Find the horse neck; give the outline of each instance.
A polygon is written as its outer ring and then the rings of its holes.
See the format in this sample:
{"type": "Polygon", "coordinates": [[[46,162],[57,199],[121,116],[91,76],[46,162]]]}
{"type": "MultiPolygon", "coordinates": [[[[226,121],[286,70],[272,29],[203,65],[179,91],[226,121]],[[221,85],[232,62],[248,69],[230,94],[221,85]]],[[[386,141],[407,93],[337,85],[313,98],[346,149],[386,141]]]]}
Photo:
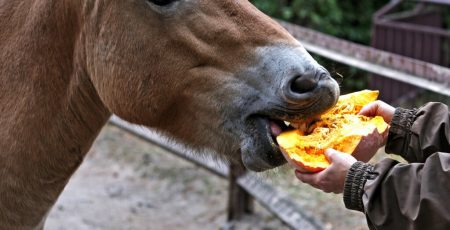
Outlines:
{"type": "Polygon", "coordinates": [[[65,1],[49,1],[36,0],[21,5],[24,9],[12,10],[12,20],[0,20],[0,32],[2,53],[0,53],[0,127],[9,128],[8,135],[2,138],[19,144],[11,150],[21,149],[28,146],[33,145],[33,151],[48,152],[86,152],[90,144],[106,121],[110,114],[101,101],[85,69],[85,63],[82,43],[83,39],[76,13],[66,7],[65,1]]]}
{"type": "Polygon", "coordinates": [[[81,37],[77,23],[73,20],[71,11],[60,11],[54,7],[61,7],[63,1],[38,1],[32,2],[11,1],[0,8],[0,69],[0,126],[2,130],[0,134],[0,206],[0,225],[7,223],[25,225],[37,224],[56,200],[69,178],[79,165],[110,114],[101,101],[85,70],[82,49],[80,44],[81,37]],[[20,193],[11,193],[20,189],[20,193]],[[5,21],[3,17],[9,17],[5,21]]]}

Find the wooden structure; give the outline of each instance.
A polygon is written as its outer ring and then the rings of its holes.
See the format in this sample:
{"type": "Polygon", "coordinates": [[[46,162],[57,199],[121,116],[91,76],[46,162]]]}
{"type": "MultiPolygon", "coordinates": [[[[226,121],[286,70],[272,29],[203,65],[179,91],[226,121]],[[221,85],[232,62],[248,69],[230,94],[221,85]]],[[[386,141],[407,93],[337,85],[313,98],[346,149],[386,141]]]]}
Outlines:
{"type": "Polygon", "coordinates": [[[298,39],[309,52],[322,56],[331,60],[379,75],[381,77],[403,82],[450,97],[450,69],[445,67],[415,59],[380,50],[370,47],[361,45],[331,36],[287,22],[279,21],[284,27],[298,39]]]}
{"type": "MultiPolygon", "coordinates": [[[[391,2],[375,13],[373,18],[374,24],[373,30],[372,45],[375,48],[442,66],[450,66],[450,31],[446,31],[443,27],[443,17],[442,8],[447,5],[450,6],[450,1],[438,0],[418,1],[414,9],[406,11],[400,11],[396,9],[402,5],[403,1],[397,0],[391,2]]],[[[373,77],[370,82],[371,88],[379,89],[383,91],[380,99],[393,103],[403,97],[412,97],[416,94],[421,91],[421,87],[417,87],[412,85],[389,79],[378,77],[373,77]]]]}

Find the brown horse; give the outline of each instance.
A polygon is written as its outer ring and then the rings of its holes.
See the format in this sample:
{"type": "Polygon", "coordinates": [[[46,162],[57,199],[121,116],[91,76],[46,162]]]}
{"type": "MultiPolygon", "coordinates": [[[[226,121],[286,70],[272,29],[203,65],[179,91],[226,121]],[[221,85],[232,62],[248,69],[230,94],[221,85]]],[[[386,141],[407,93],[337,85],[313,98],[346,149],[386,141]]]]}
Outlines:
{"type": "Polygon", "coordinates": [[[338,86],[326,70],[314,61],[301,45],[273,20],[260,12],[246,0],[36,0],[16,1],[0,0],[0,128],[0,229],[39,229],[43,227],[45,217],[72,174],[80,164],[100,130],[113,112],[127,121],[155,128],[194,148],[209,148],[227,160],[242,161],[250,170],[261,171],[275,167],[284,163],[272,136],[282,129],[282,120],[299,119],[321,113],[335,103],[339,92],[338,86]]]}

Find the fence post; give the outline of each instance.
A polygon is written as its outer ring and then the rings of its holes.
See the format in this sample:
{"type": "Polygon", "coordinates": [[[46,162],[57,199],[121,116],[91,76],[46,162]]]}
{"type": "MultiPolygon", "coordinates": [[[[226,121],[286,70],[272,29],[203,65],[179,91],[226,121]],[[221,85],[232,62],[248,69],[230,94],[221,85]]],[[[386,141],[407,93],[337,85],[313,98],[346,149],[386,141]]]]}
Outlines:
{"type": "Polygon", "coordinates": [[[241,164],[242,165],[230,163],[229,178],[228,216],[228,222],[232,222],[232,221],[241,219],[245,214],[251,214],[253,211],[253,198],[248,192],[238,185],[238,178],[246,173],[245,167],[241,164]]]}

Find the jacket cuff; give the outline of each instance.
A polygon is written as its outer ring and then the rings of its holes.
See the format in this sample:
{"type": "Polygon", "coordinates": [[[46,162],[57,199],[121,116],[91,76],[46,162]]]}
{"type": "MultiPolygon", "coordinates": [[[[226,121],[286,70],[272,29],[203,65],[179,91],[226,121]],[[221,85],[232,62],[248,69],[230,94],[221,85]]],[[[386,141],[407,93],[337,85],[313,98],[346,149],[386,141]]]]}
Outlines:
{"type": "Polygon", "coordinates": [[[391,122],[386,147],[386,152],[390,154],[399,154],[401,155],[406,154],[407,148],[408,147],[411,135],[411,127],[416,117],[417,109],[410,109],[396,108],[394,115],[391,122]]]}
{"type": "Polygon", "coordinates": [[[374,173],[374,166],[359,161],[354,163],[351,167],[348,172],[345,180],[343,197],[345,206],[348,209],[364,212],[364,208],[362,198],[364,191],[364,186],[368,178],[369,179],[373,179],[374,173]]]}

